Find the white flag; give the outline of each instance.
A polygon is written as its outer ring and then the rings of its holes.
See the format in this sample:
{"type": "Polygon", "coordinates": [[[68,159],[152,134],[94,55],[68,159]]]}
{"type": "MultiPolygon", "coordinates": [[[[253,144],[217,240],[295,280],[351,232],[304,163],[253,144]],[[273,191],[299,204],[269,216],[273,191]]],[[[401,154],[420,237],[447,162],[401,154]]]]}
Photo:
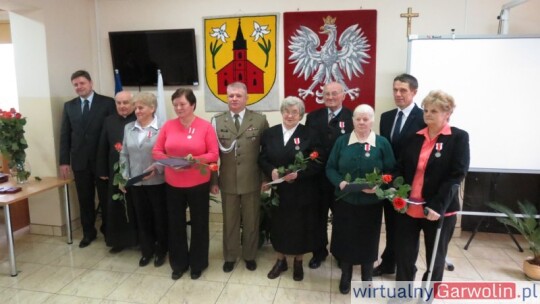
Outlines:
{"type": "Polygon", "coordinates": [[[162,124],[167,120],[165,103],[164,96],[163,79],[161,73],[161,72],[158,68],[157,73],[158,77],[157,84],[157,109],[156,114],[159,122],[162,124]]]}

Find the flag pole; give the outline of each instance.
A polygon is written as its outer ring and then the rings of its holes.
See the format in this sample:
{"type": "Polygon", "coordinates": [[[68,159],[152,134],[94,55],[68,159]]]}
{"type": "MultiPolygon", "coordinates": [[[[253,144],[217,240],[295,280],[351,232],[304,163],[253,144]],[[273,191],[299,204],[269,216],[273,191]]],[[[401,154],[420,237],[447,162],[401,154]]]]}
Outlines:
{"type": "Polygon", "coordinates": [[[162,124],[167,120],[165,103],[164,96],[163,80],[162,76],[161,71],[159,68],[157,71],[157,95],[156,93],[157,101],[157,107],[156,114],[158,118],[159,123],[162,124]]]}

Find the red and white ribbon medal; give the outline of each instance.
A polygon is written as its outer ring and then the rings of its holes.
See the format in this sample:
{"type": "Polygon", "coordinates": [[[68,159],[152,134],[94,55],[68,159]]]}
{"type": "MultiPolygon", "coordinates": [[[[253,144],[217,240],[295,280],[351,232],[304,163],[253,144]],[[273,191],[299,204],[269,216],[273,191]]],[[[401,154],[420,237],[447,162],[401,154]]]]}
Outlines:
{"type": "Polygon", "coordinates": [[[438,158],[441,157],[441,151],[443,147],[443,143],[436,143],[435,146],[436,151],[435,156],[436,157],[438,158]]]}
{"type": "Polygon", "coordinates": [[[344,121],[339,121],[339,126],[341,130],[341,134],[345,134],[346,130],[345,132],[345,125],[344,121]]]}
{"type": "Polygon", "coordinates": [[[191,128],[191,126],[188,130],[188,132],[187,139],[191,139],[193,135],[195,132],[195,128],[191,128]]]}
{"type": "Polygon", "coordinates": [[[152,132],[150,131],[148,131],[147,136],[147,138],[151,138],[152,136],[152,132]]]}
{"type": "Polygon", "coordinates": [[[365,155],[366,157],[370,157],[370,145],[371,144],[367,143],[364,145],[365,155]]]}
{"type": "Polygon", "coordinates": [[[298,150],[296,151],[300,150],[300,145],[299,147],[300,143],[300,138],[296,137],[295,139],[294,137],[295,149],[296,150],[298,150]]]}

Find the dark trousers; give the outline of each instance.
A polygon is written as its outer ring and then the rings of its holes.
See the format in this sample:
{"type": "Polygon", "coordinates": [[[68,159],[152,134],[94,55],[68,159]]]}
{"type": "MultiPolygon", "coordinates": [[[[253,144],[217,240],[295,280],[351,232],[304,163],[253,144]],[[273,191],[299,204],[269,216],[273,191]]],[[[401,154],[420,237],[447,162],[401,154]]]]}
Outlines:
{"type": "Polygon", "coordinates": [[[87,238],[94,238],[97,234],[95,227],[96,216],[95,203],[95,194],[97,189],[98,199],[101,206],[106,206],[107,202],[107,198],[108,186],[107,181],[104,181],[98,178],[93,170],[74,170],[73,172],[75,179],[76,188],[78,197],[80,213],[80,217],[83,230],[83,236],[87,238]]]}
{"type": "Polygon", "coordinates": [[[384,268],[389,269],[393,269],[396,267],[395,256],[395,248],[394,250],[396,232],[395,227],[395,217],[397,213],[394,209],[391,202],[385,199],[384,208],[384,215],[386,235],[386,243],[384,251],[381,256],[382,260],[381,264],[384,268]]]}
{"type": "Polygon", "coordinates": [[[328,255],[328,251],[326,247],[328,244],[328,212],[332,209],[334,202],[335,198],[334,194],[335,188],[328,180],[325,175],[321,175],[318,179],[319,190],[318,209],[318,217],[316,225],[316,229],[317,239],[316,244],[319,244],[319,247],[313,251],[313,256],[316,256],[322,258],[326,257],[328,255]]]}
{"type": "MultiPolygon", "coordinates": [[[[419,219],[413,218],[405,214],[396,214],[396,231],[399,231],[399,237],[396,238],[395,245],[396,250],[395,254],[397,265],[396,281],[414,281],[415,275],[417,270],[415,266],[419,250],[419,245],[420,231],[423,231],[424,237],[427,266],[428,270],[432,258],[438,223],[438,221],[430,221],[426,219],[419,219]]],[[[457,218],[453,215],[444,218],[444,222],[442,227],[431,281],[442,281],[443,277],[446,256],[448,249],[448,245],[453,234],[457,218]]],[[[428,274],[427,270],[423,276],[422,280],[426,282],[428,274]]]]}
{"type": "Polygon", "coordinates": [[[208,267],[209,245],[209,182],[189,188],[178,188],[166,185],[166,196],[168,217],[169,259],[171,267],[173,271],[182,271],[190,267],[192,271],[201,271],[208,267]],[[190,246],[188,251],[187,235],[186,232],[186,209],[188,206],[190,210],[191,230],[190,246]]]}
{"type": "Polygon", "coordinates": [[[135,210],[139,239],[142,256],[147,257],[151,257],[155,254],[157,256],[164,256],[168,250],[168,240],[167,236],[168,232],[167,215],[167,210],[165,198],[165,183],[158,185],[153,185],[135,186],[130,189],[132,196],[135,210]]]}

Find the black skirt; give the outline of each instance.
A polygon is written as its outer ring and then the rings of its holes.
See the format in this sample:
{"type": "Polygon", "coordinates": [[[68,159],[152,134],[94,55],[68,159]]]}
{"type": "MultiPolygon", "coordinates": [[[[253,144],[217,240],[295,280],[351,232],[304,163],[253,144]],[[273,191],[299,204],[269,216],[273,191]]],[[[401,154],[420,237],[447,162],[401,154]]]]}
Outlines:
{"type": "Polygon", "coordinates": [[[271,240],[274,249],[278,252],[289,255],[297,255],[311,252],[321,245],[317,244],[316,231],[316,225],[318,213],[317,204],[299,204],[288,201],[282,201],[278,207],[272,207],[271,214],[272,215],[271,240]]]}
{"type": "Polygon", "coordinates": [[[331,247],[331,251],[334,256],[341,261],[355,265],[375,262],[378,258],[378,249],[381,227],[383,206],[382,201],[375,204],[355,205],[339,200],[334,204],[332,230],[331,247]]]}

